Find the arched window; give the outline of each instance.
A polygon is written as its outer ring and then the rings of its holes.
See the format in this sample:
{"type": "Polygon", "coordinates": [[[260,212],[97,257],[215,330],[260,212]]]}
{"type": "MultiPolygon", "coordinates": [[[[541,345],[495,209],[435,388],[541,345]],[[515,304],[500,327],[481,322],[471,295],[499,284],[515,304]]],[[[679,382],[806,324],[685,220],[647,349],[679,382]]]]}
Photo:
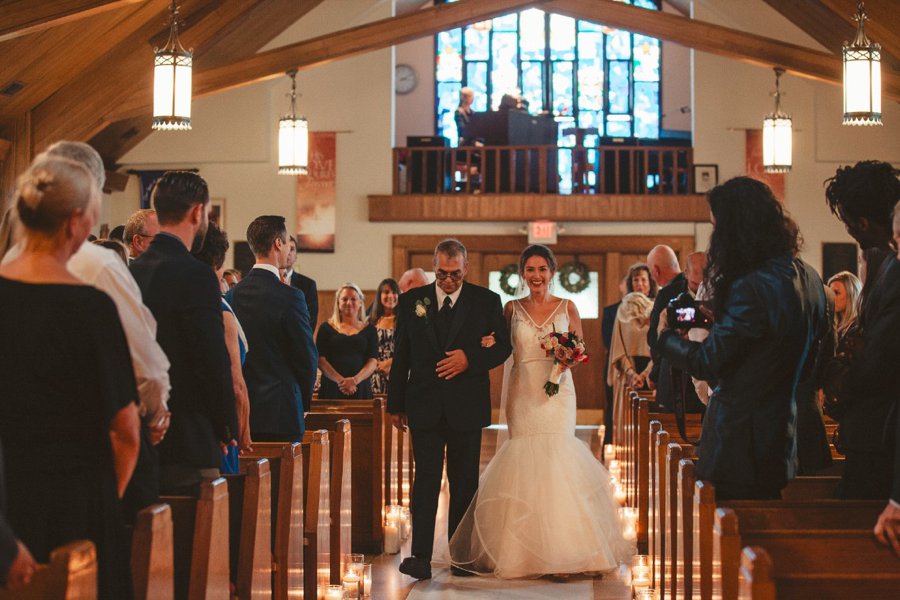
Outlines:
{"type": "MultiPolygon", "coordinates": [[[[446,136],[455,147],[458,139],[454,118],[460,88],[467,86],[476,92],[474,111],[496,110],[503,95],[509,92],[527,99],[530,113],[551,112],[560,124],[558,146],[574,146],[575,138],[562,132],[571,127],[596,128],[598,134],[585,136],[585,146],[597,146],[601,136],[647,138],[659,138],[660,108],[660,43],[658,39],[534,9],[530,9],[440,33],[436,37],[436,122],[438,135],[446,136]]],[[[620,0],[624,3],[659,11],[658,0],[620,0]]],[[[567,165],[560,163],[560,172],[566,171],[567,165]]]]}

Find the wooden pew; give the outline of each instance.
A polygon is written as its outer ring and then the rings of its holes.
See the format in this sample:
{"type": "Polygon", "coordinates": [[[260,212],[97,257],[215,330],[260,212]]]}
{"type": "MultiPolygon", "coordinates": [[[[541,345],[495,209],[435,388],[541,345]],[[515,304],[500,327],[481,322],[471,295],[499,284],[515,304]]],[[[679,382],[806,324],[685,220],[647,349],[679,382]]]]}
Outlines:
{"type": "Polygon", "coordinates": [[[303,476],[304,487],[306,491],[304,537],[304,600],[314,600],[322,596],[330,580],[330,493],[329,442],[328,431],[320,430],[311,433],[310,440],[302,443],[304,469],[303,476]]]}
{"type": "MultiPolygon", "coordinates": [[[[347,555],[351,552],[352,518],[351,497],[352,493],[351,480],[351,426],[349,420],[341,419],[332,424],[333,429],[328,430],[331,448],[329,512],[331,517],[329,535],[330,545],[329,549],[330,559],[330,584],[340,584],[345,570],[345,562],[347,555]]],[[[304,441],[313,442],[312,433],[307,433],[304,437],[304,441]]]]}
{"type": "Polygon", "coordinates": [[[264,458],[269,461],[273,489],[271,507],[272,522],[275,531],[273,549],[273,575],[274,598],[280,600],[300,597],[303,589],[304,515],[303,460],[301,443],[263,442],[254,442],[252,451],[241,457],[242,464],[264,458]]]}
{"type": "Polygon", "coordinates": [[[859,597],[884,598],[896,598],[900,593],[900,577],[896,560],[886,548],[879,547],[868,553],[865,547],[856,556],[847,556],[848,561],[842,562],[829,551],[824,553],[818,552],[816,548],[809,548],[813,544],[822,544],[821,539],[803,539],[804,548],[800,548],[797,541],[785,540],[785,545],[790,544],[790,548],[783,548],[781,543],[777,543],[778,548],[773,550],[773,554],[800,550],[805,553],[803,564],[798,567],[789,554],[785,560],[774,561],[767,550],[759,546],[747,546],[742,550],[739,587],[739,597],[743,600],[798,600],[813,597],[822,600],[840,600],[859,597]],[[824,563],[811,565],[812,561],[824,563]]]}
{"type": "Polygon", "coordinates": [[[667,580],[666,575],[667,538],[668,518],[668,504],[667,481],[669,433],[661,429],[656,434],[654,451],[656,455],[654,467],[655,473],[654,479],[655,489],[651,491],[654,510],[654,547],[651,553],[651,570],[653,586],[660,592],[660,598],[664,598],[667,580]]]}
{"type": "Polygon", "coordinates": [[[176,496],[165,496],[160,499],[171,506],[173,525],[175,597],[192,600],[228,598],[230,593],[229,566],[228,490],[225,478],[204,481],[201,485],[199,498],[176,496]]]}
{"type": "MultiPolygon", "coordinates": [[[[768,519],[777,527],[754,530],[752,518],[741,522],[736,511],[730,508],[716,509],[717,545],[721,547],[719,567],[723,600],[738,598],[741,545],[758,546],[764,549],[771,559],[771,578],[775,580],[779,598],[809,598],[896,597],[900,591],[900,562],[889,549],[877,543],[872,532],[871,519],[865,528],[853,528],[855,518],[873,519],[872,506],[851,509],[836,502],[831,515],[820,511],[809,516],[806,509],[787,510],[787,515],[779,515],[775,508],[768,519]],[[828,529],[816,528],[824,518],[832,522],[828,529]],[[802,528],[776,528],[782,525],[797,525],[802,528]],[[841,518],[844,513],[854,515],[847,519],[841,518]],[[805,528],[807,518],[813,527],[805,528]]],[[[763,581],[765,576],[762,572],[758,581],[763,581]]]]}
{"type": "Polygon", "coordinates": [[[351,546],[354,552],[366,554],[380,554],[383,550],[383,508],[385,504],[385,478],[387,471],[385,465],[385,427],[391,427],[385,411],[385,401],[383,397],[378,397],[373,400],[314,400],[312,406],[312,412],[305,418],[309,429],[329,429],[336,419],[349,419],[353,433],[353,442],[351,450],[351,459],[353,467],[351,471],[352,527],[351,546]]]}
{"type": "Polygon", "coordinates": [[[414,474],[414,462],[410,430],[400,431],[392,426],[389,418],[385,425],[385,504],[408,506],[411,493],[414,474]]]}
{"type": "Polygon", "coordinates": [[[232,518],[230,522],[232,551],[237,553],[237,572],[233,575],[239,600],[272,598],[272,575],[273,569],[271,531],[272,523],[272,504],[270,463],[266,458],[240,461],[240,475],[225,475],[229,488],[230,505],[232,518]]]}
{"type": "Polygon", "coordinates": [[[131,568],[135,600],[172,600],[174,596],[174,568],[172,511],[168,504],[155,504],[142,509],[137,515],[132,536],[131,568]]]}
{"type": "Polygon", "coordinates": [[[29,584],[22,589],[12,592],[0,588],[0,600],[95,600],[97,596],[97,578],[98,570],[95,545],[91,542],[86,540],[78,540],[55,549],[51,554],[49,564],[38,568],[29,584]]]}

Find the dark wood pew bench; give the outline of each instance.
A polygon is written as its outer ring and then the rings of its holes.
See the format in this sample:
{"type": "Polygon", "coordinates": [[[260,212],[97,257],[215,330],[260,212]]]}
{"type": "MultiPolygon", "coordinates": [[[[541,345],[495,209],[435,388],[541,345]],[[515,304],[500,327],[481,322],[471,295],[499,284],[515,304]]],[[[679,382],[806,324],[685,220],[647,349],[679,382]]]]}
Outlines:
{"type": "Polygon", "coordinates": [[[174,562],[172,510],[168,504],[155,504],[141,510],[137,515],[132,535],[131,568],[135,600],[172,600],[174,596],[174,562]]]}
{"type": "Polygon", "coordinates": [[[330,502],[330,479],[329,456],[330,448],[328,432],[324,430],[308,432],[309,441],[304,440],[302,444],[303,458],[303,484],[306,491],[304,535],[304,600],[313,600],[323,595],[330,581],[331,573],[330,550],[330,531],[331,525],[330,502]]]}
{"type": "Polygon", "coordinates": [[[69,543],[54,550],[51,554],[49,563],[38,568],[29,584],[20,590],[10,591],[0,588],[0,600],[95,600],[97,596],[97,578],[98,570],[95,545],[86,539],[69,543]]]}
{"type": "Polygon", "coordinates": [[[233,568],[231,578],[236,584],[237,598],[241,600],[272,598],[272,577],[273,567],[271,533],[272,522],[271,477],[269,460],[262,458],[240,461],[240,475],[225,475],[228,484],[230,517],[229,523],[231,555],[237,559],[231,561],[233,568]]]}

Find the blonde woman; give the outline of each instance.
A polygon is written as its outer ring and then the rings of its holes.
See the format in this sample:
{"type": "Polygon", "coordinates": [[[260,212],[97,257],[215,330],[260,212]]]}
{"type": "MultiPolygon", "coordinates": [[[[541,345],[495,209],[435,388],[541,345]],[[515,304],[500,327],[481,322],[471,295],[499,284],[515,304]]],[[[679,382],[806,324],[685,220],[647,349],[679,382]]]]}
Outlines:
{"type": "Polygon", "coordinates": [[[352,283],[345,283],[336,293],[332,316],[320,326],[316,339],[319,356],[319,366],[323,375],[319,397],[330,399],[367,399],[373,397],[371,377],[377,367],[378,339],[375,327],[367,322],[364,309],[365,297],[359,287],[352,283]]]}
{"type": "Polygon", "coordinates": [[[862,288],[861,281],[853,274],[847,271],[843,271],[834,275],[829,279],[827,284],[834,294],[834,306],[835,328],[839,340],[843,338],[850,329],[856,324],[858,316],[858,304],[862,288]]]}

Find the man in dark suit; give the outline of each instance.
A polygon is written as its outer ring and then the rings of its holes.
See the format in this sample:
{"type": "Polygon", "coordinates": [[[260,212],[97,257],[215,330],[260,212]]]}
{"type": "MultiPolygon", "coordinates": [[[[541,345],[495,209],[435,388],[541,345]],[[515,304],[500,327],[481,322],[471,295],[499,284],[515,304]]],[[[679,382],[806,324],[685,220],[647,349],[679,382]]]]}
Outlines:
{"type": "Polygon", "coordinates": [[[676,254],[670,246],[658,245],[648,253],[647,264],[659,289],[652,308],[647,336],[653,362],[653,367],[650,374],[651,385],[656,388],[656,411],[661,412],[673,412],[675,407],[676,394],[683,394],[684,408],[686,413],[703,413],[704,407],[697,396],[689,376],[679,369],[673,369],[670,362],[660,355],[656,346],[660,315],[668,306],[671,300],[683,293],[690,293],[687,277],[681,271],[676,254]]]}
{"type": "Polygon", "coordinates": [[[510,338],[498,295],[482,287],[463,282],[467,271],[466,249],[459,241],[450,239],[439,243],[433,256],[437,283],[413,289],[400,296],[397,312],[396,344],[389,385],[388,408],[395,427],[411,429],[416,468],[412,497],[413,516],[412,555],[401,563],[400,572],[419,579],[429,579],[436,515],[446,448],[450,501],[447,538],[452,536],[476,492],[478,485],[482,428],[490,425],[491,413],[489,370],[503,363],[511,351],[510,338]],[[482,347],[482,337],[494,334],[497,343],[490,347],[482,347]]]}
{"type": "Polygon", "coordinates": [[[289,252],[284,266],[290,278],[287,283],[293,287],[303,292],[308,309],[311,328],[314,332],[318,321],[318,294],[316,282],[311,278],[296,272],[293,270],[297,257],[297,245],[296,240],[293,236],[289,236],[289,252]]]}
{"type": "Polygon", "coordinates": [[[875,527],[875,533],[883,543],[891,543],[900,555],[900,457],[900,418],[898,408],[900,393],[900,334],[900,263],[892,244],[892,214],[900,198],[900,172],[887,162],[863,161],[851,167],[842,167],[827,183],[826,196],[828,204],[863,250],[878,249],[891,253],[876,272],[867,272],[867,281],[874,277],[874,284],[861,300],[859,326],[862,333],[861,350],[855,355],[842,385],[841,398],[847,406],[840,422],[841,442],[846,458],[838,493],[839,497],[889,500],[875,527]]]}
{"type": "Polygon", "coordinates": [[[250,401],[250,427],[253,439],[260,441],[301,441],[304,433],[304,415],[310,411],[318,358],[313,339],[309,310],[303,292],[281,282],[279,269],[286,264],[290,248],[284,217],[277,216],[260,216],[251,223],[247,231],[247,240],[256,258],[256,264],[226,296],[245,332],[249,349],[243,368],[250,401]]]}
{"type": "Polygon", "coordinates": [[[195,242],[202,242],[208,223],[209,195],[207,184],[198,174],[190,172],[167,172],[157,183],[152,193],[152,200],[161,229],[146,251],[130,265],[130,269],[140,289],[145,303],[157,321],[157,340],[169,359],[171,389],[168,406],[171,413],[171,422],[168,432],[159,445],[160,493],[176,495],[195,494],[202,479],[218,476],[225,445],[234,443],[235,403],[229,360],[225,343],[219,281],[209,267],[192,256],[189,251],[195,242]]]}

